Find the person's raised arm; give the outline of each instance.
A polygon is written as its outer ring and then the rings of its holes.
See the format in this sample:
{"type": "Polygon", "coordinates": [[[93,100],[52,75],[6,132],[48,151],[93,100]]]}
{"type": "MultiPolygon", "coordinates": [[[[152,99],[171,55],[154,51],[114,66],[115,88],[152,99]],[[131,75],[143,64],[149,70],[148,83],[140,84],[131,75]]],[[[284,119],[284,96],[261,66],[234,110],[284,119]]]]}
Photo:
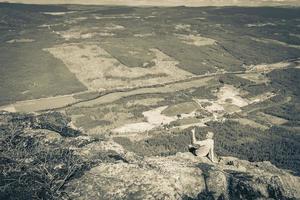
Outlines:
{"type": "Polygon", "coordinates": [[[192,145],[197,145],[201,146],[206,145],[207,142],[205,141],[200,141],[198,140],[197,142],[195,135],[195,128],[191,130],[192,134],[192,145]]]}
{"type": "Polygon", "coordinates": [[[197,141],[195,135],[195,128],[191,130],[192,134],[192,144],[194,145],[197,141]]]}

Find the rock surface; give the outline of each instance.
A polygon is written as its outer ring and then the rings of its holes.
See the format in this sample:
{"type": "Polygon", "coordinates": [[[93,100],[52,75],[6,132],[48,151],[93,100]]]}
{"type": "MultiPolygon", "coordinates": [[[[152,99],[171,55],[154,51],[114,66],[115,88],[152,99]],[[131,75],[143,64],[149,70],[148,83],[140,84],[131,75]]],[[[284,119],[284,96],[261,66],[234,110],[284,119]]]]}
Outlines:
{"type": "Polygon", "coordinates": [[[40,160],[39,154],[41,150],[46,148],[62,152],[52,158],[48,169],[58,170],[68,164],[68,171],[76,165],[76,170],[61,187],[61,191],[67,194],[68,198],[77,200],[96,199],[126,199],[130,200],[139,199],[143,200],[158,199],[172,200],[177,199],[278,199],[300,199],[300,177],[296,176],[285,170],[277,168],[269,162],[251,162],[231,157],[221,157],[218,163],[212,163],[208,158],[199,158],[188,152],[169,156],[140,156],[126,149],[111,138],[96,138],[82,134],[76,137],[70,137],[69,131],[77,132],[68,126],[68,119],[58,113],[50,113],[42,115],[21,115],[5,113],[0,113],[0,128],[2,132],[2,141],[15,140],[10,145],[16,144],[0,158],[0,163],[8,164],[13,163],[25,163],[25,166],[40,167],[32,162],[40,160]],[[40,145],[35,145],[35,140],[40,140],[40,145]],[[35,150],[35,155],[32,154],[35,147],[43,147],[35,150]],[[16,146],[24,151],[18,152],[16,146]],[[14,154],[15,160],[9,158],[14,154]],[[62,153],[69,152],[69,154],[62,153]]]}
{"type": "Polygon", "coordinates": [[[71,199],[178,199],[300,199],[300,178],[292,175],[286,171],[277,168],[269,162],[250,162],[231,157],[221,157],[219,163],[212,163],[208,159],[195,157],[190,153],[177,153],[176,155],[165,157],[147,157],[141,158],[115,145],[111,141],[107,142],[102,141],[96,144],[86,146],[84,151],[81,149],[77,152],[87,158],[94,158],[98,155],[113,151],[123,158],[117,161],[100,163],[78,179],[73,180],[67,184],[66,191],[71,199]]]}

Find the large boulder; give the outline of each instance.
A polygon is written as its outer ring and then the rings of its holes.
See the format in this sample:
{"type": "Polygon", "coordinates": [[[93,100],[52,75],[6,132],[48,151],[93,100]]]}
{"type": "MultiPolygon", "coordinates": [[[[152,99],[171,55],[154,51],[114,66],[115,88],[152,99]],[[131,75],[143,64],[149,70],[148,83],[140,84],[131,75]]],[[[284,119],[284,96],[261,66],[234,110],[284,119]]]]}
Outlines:
{"type": "Polygon", "coordinates": [[[274,166],[270,162],[253,163],[229,157],[223,157],[220,162],[216,164],[212,163],[206,158],[198,158],[189,153],[178,153],[177,155],[165,157],[149,157],[133,162],[129,162],[122,160],[110,163],[102,163],[88,171],[80,179],[75,179],[68,183],[66,190],[71,199],[175,199],[300,199],[300,178],[274,166]]]}
{"type": "Polygon", "coordinates": [[[198,191],[204,190],[204,181],[199,168],[195,167],[195,160],[190,160],[183,157],[170,157],[166,158],[158,157],[153,157],[137,163],[116,162],[114,163],[103,163],[98,166],[93,168],[79,179],[71,181],[68,185],[66,189],[71,199],[131,199],[182,199],[185,194],[190,196],[197,197],[198,191]]]}

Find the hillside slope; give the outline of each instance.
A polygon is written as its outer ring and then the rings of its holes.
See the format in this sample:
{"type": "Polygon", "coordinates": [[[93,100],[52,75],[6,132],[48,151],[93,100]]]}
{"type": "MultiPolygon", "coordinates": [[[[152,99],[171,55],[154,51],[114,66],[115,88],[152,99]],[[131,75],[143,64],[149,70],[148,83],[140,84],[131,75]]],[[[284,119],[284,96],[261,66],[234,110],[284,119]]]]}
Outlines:
{"type": "Polygon", "coordinates": [[[269,162],[250,162],[231,157],[220,157],[219,163],[212,163],[206,158],[198,158],[188,152],[178,153],[172,156],[139,156],[132,152],[126,150],[120,145],[109,139],[86,136],[73,129],[68,125],[69,119],[58,113],[47,113],[40,115],[32,115],[1,113],[1,149],[0,154],[1,168],[1,187],[0,198],[5,199],[27,199],[38,198],[55,199],[59,198],[68,199],[182,199],[300,199],[299,187],[300,183],[300,178],[292,175],[288,172],[277,168],[269,162]]]}

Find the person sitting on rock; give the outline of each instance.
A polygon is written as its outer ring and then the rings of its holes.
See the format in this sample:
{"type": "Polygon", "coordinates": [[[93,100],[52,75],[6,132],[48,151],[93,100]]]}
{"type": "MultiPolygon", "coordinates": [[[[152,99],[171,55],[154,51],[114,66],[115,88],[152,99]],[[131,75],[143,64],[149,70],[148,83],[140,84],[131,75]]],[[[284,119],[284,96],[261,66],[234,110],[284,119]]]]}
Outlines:
{"type": "Polygon", "coordinates": [[[195,156],[202,157],[208,157],[212,162],[216,162],[214,156],[214,140],[212,139],[214,135],[214,133],[212,132],[208,132],[206,135],[206,139],[201,141],[197,141],[195,135],[195,129],[192,129],[192,143],[193,144],[189,145],[189,151],[193,153],[195,156]]]}

